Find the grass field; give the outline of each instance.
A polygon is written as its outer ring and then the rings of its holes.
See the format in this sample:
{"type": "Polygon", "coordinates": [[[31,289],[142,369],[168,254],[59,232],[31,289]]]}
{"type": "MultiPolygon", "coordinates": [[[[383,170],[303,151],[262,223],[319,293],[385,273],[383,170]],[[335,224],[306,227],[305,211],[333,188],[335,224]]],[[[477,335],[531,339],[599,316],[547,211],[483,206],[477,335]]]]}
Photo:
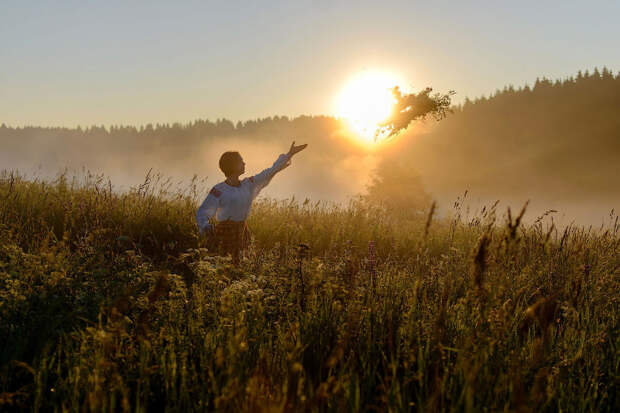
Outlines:
{"type": "Polygon", "coordinates": [[[102,175],[59,176],[55,181],[27,180],[7,171],[0,176],[0,410],[50,411],[468,411],[618,411],[620,375],[619,301],[620,295],[620,223],[612,212],[607,227],[554,229],[547,217],[525,226],[518,211],[507,214],[492,207],[467,215],[457,200],[452,217],[439,219],[428,213],[390,212],[358,200],[343,206],[311,202],[261,200],[255,204],[249,224],[255,236],[247,258],[236,268],[227,259],[210,255],[196,231],[194,213],[205,188],[196,180],[176,191],[177,184],[154,177],[130,191],[118,193],[102,175]]]}

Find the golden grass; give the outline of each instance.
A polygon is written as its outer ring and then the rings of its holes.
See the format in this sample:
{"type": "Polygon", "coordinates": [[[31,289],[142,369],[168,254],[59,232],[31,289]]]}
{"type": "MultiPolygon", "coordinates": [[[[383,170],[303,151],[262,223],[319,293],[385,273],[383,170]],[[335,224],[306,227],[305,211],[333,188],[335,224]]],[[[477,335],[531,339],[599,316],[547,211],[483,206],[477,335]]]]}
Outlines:
{"type": "Polygon", "coordinates": [[[620,224],[614,214],[610,226],[594,230],[571,226],[562,231],[544,225],[544,218],[528,226],[513,217],[500,218],[493,205],[471,219],[461,219],[458,205],[453,218],[433,218],[434,208],[425,216],[389,213],[358,199],[345,206],[311,202],[260,200],[254,207],[249,224],[255,236],[246,259],[238,267],[206,250],[193,222],[201,185],[195,179],[181,191],[170,190],[176,185],[157,177],[120,194],[101,176],[68,177],[63,173],[53,182],[26,180],[6,171],[0,179],[0,410],[71,411],[212,411],[614,411],[618,406],[619,349],[618,322],[620,224]]]}

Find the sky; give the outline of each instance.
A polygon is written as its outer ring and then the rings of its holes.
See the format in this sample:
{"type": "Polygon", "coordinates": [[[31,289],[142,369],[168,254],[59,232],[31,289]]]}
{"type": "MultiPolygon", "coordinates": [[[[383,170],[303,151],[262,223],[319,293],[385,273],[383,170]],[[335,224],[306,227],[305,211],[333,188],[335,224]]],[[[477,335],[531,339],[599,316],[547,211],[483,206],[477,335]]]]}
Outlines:
{"type": "Polygon", "coordinates": [[[415,91],[431,85],[438,92],[456,91],[455,102],[490,94],[506,85],[532,85],[537,77],[564,78],[583,70],[606,66],[616,74],[620,68],[620,46],[619,1],[402,1],[340,1],[334,0],[298,1],[215,2],[207,1],[2,1],[0,16],[0,122],[12,126],[76,126],[188,122],[198,119],[248,120],[270,116],[334,115],[336,94],[351,77],[363,70],[385,70],[396,74],[415,91]]]}

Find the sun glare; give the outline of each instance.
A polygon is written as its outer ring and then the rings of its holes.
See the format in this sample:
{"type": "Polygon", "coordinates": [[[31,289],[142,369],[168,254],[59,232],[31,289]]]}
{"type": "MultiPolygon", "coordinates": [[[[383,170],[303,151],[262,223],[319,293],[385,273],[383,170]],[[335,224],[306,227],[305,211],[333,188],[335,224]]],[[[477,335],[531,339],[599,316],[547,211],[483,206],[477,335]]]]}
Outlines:
{"type": "Polygon", "coordinates": [[[346,119],[352,129],[359,139],[369,142],[373,142],[375,133],[378,128],[378,124],[390,115],[395,101],[390,89],[399,84],[396,77],[390,73],[378,71],[366,71],[355,76],[347,83],[338,96],[337,100],[338,116],[346,119]]]}

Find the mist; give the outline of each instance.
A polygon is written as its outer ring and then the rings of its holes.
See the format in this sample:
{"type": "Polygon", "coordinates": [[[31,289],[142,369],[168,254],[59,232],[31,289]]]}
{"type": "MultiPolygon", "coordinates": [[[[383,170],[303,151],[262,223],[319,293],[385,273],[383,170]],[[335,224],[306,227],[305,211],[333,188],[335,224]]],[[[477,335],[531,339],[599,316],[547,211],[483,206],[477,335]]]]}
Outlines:
{"type": "Polygon", "coordinates": [[[218,165],[219,158],[224,151],[239,151],[246,162],[246,176],[251,176],[272,165],[279,155],[287,152],[292,142],[309,143],[309,149],[293,160],[293,164],[277,176],[261,194],[268,197],[306,199],[346,202],[350,198],[363,192],[370,172],[374,169],[379,158],[377,154],[355,146],[345,134],[345,126],[337,119],[320,117],[316,118],[303,117],[289,121],[276,119],[257,120],[258,127],[241,127],[229,129],[226,123],[220,122],[219,126],[227,130],[210,130],[198,122],[186,125],[106,128],[98,127],[85,129],[2,128],[3,150],[0,154],[1,169],[16,170],[27,176],[51,179],[62,171],[77,175],[87,172],[106,175],[119,191],[143,183],[147,175],[161,175],[181,184],[189,181],[195,176],[207,183],[202,190],[206,193],[211,186],[225,179],[218,165]]]}
{"type": "MultiPolygon", "coordinates": [[[[463,208],[475,211],[499,201],[498,211],[517,211],[529,200],[526,220],[533,221],[546,212],[557,223],[575,223],[597,226],[609,220],[611,211],[620,207],[620,119],[616,116],[620,108],[620,78],[605,70],[558,81],[540,80],[532,87],[506,87],[492,96],[480,98],[452,108],[452,113],[439,122],[432,119],[417,122],[391,141],[372,145],[364,144],[349,132],[345,121],[328,116],[272,117],[241,122],[197,120],[186,124],[74,128],[0,127],[0,169],[18,169],[25,176],[51,178],[64,169],[77,174],[87,171],[109,177],[117,190],[122,190],[142,183],[147,174],[169,177],[180,186],[196,177],[205,182],[202,196],[224,177],[217,165],[223,151],[238,150],[246,161],[246,177],[272,165],[279,154],[287,152],[292,141],[309,144],[308,149],[294,159],[292,165],[276,176],[261,195],[265,197],[322,200],[343,203],[352,197],[363,194],[381,164],[385,172],[401,164],[400,174],[388,174],[386,183],[393,192],[381,196],[390,197],[402,193],[423,192],[436,201],[442,217],[454,213],[454,203],[458,200],[463,208]]],[[[428,209],[428,203],[401,205],[423,211],[428,209]]]]}

